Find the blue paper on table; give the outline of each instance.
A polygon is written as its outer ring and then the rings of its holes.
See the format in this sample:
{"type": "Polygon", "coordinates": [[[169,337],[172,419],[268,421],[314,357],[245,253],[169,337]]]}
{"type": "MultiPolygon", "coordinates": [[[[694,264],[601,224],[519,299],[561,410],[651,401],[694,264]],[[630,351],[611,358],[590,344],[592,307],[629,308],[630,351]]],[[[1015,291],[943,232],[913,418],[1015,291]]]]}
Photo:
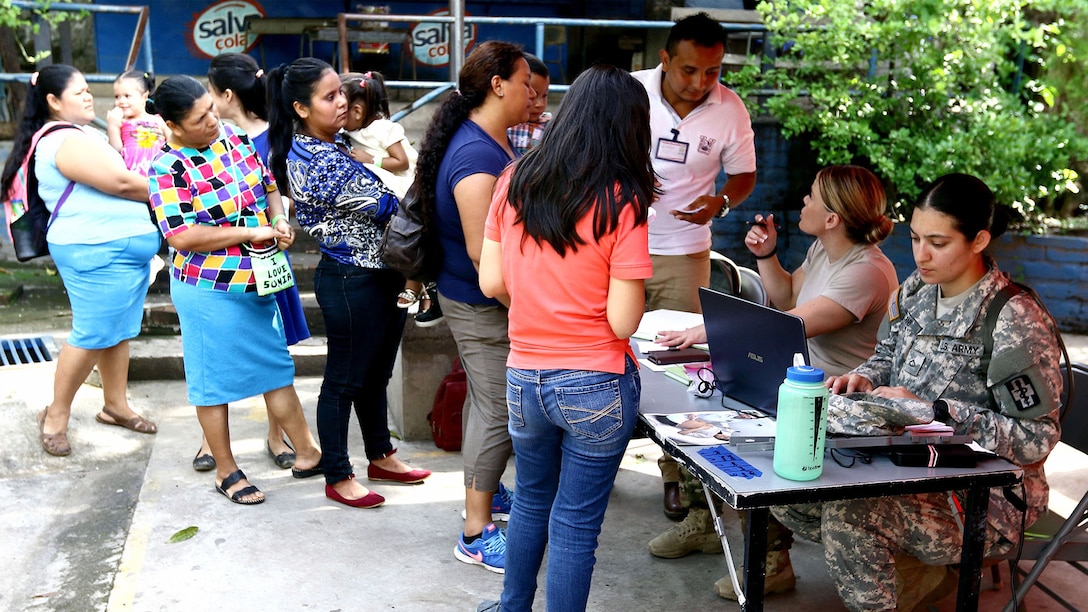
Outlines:
{"type": "Polygon", "coordinates": [[[762,476],[762,472],[726,448],[721,446],[701,448],[697,453],[727,475],[748,480],[762,476]]]}

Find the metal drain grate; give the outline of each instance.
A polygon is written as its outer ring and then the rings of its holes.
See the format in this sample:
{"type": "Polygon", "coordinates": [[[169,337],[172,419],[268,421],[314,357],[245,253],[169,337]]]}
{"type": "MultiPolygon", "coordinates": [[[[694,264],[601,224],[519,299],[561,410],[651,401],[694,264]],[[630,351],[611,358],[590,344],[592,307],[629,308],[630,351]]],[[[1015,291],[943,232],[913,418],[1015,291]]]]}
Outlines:
{"type": "Polygon", "coordinates": [[[56,347],[52,337],[45,336],[41,337],[19,338],[0,338],[0,367],[41,363],[53,361],[53,356],[56,351],[56,347]]]}

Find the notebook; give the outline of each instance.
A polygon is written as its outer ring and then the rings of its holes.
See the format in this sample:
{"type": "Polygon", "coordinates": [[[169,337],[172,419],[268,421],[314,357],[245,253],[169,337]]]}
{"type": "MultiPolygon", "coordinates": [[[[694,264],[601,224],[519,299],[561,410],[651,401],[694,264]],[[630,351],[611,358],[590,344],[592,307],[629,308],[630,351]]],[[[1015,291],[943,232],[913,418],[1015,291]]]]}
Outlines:
{"type": "Polygon", "coordinates": [[[700,297],[712,364],[717,386],[724,395],[773,416],[777,413],[778,389],[785,377],[787,368],[793,365],[795,352],[803,355],[806,364],[810,362],[803,320],[794,315],[705,288],[700,288],[700,297]]]}

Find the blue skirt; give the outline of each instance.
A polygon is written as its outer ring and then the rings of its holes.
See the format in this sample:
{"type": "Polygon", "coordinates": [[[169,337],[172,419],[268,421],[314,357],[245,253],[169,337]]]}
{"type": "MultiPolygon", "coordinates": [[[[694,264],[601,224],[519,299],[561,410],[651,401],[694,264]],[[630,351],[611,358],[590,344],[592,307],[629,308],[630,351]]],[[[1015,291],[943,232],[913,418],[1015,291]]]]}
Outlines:
{"type": "Polygon", "coordinates": [[[161,239],[158,231],[99,244],[50,244],[50,253],[62,278],[71,305],[73,330],[66,343],[77,348],[92,350],[109,348],[139,335],[143,316],[143,309],[150,280],[150,261],[158,251],[161,239]]]}
{"type": "Polygon", "coordinates": [[[293,384],[295,370],[293,361],[287,349],[281,317],[274,296],[258,296],[256,292],[237,293],[198,288],[173,278],[171,282],[171,297],[179,318],[183,344],[183,357],[189,402],[196,406],[216,406],[258,395],[293,384]]]}

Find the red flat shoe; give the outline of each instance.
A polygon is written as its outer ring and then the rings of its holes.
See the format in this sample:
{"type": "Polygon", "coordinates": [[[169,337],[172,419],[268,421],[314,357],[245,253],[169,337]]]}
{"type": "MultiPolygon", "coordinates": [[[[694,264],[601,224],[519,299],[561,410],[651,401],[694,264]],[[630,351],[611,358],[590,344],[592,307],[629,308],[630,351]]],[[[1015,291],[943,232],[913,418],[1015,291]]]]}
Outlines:
{"type": "Polygon", "coordinates": [[[384,481],[397,482],[405,484],[419,484],[433,473],[428,470],[415,469],[402,473],[388,471],[372,463],[368,465],[368,480],[373,481],[384,481]]]}
{"type": "Polygon", "coordinates": [[[369,509],[370,508],[375,508],[382,505],[385,501],[384,497],[372,491],[363,497],[358,499],[348,499],[339,494],[332,485],[326,484],[325,491],[326,497],[332,500],[343,504],[352,507],[369,509]]]}

